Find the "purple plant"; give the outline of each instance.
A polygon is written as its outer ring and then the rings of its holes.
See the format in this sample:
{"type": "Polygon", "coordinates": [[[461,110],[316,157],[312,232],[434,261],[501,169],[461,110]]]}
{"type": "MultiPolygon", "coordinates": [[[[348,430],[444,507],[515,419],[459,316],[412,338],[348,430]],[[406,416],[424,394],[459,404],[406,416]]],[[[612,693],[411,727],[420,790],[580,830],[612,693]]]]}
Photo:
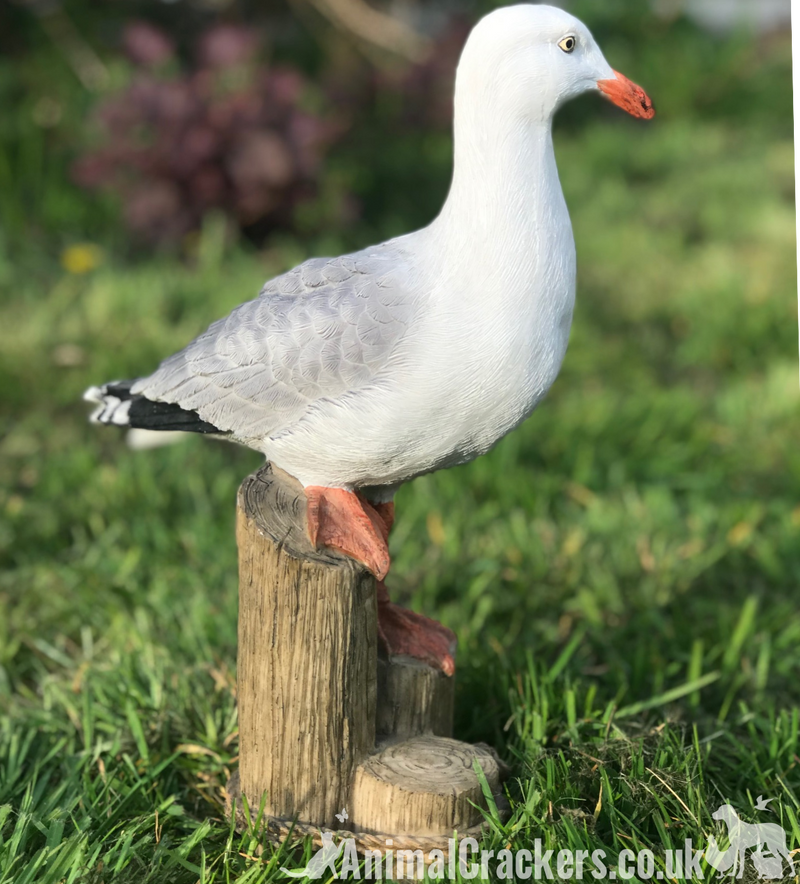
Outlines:
{"type": "Polygon", "coordinates": [[[123,48],[126,55],[133,63],[145,68],[156,67],[170,60],[174,55],[175,49],[173,43],[163,32],[146,22],[136,21],[128,24],[123,32],[123,48]]]}
{"type": "Polygon", "coordinates": [[[81,186],[111,191],[121,198],[125,220],[131,231],[150,243],[174,242],[198,227],[204,214],[211,209],[222,210],[243,229],[255,225],[290,225],[294,207],[314,194],[320,165],[328,149],[344,131],[344,126],[329,115],[313,113],[300,106],[309,86],[297,71],[283,67],[268,67],[258,61],[260,39],[256,33],[238,26],[218,25],[203,33],[195,46],[194,66],[180,66],[170,39],[154,26],[138,22],[128,25],[123,36],[123,49],[135,68],[128,86],[96,107],[93,118],[100,135],[100,145],[86,152],[74,165],[74,176],[81,186]]]}

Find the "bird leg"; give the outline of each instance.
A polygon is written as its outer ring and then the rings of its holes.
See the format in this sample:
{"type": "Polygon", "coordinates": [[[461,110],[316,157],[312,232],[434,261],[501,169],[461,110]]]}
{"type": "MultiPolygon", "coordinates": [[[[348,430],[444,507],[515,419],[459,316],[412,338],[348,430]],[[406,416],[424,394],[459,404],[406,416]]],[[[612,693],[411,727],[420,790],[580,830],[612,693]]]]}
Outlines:
{"type": "Polygon", "coordinates": [[[376,509],[367,500],[357,493],[343,489],[312,486],[306,488],[308,528],[312,544],[325,546],[338,550],[362,563],[378,580],[382,580],[389,571],[390,561],[387,543],[388,528],[376,509]]]}
{"type": "Polygon", "coordinates": [[[433,668],[442,670],[446,675],[451,676],[455,673],[454,655],[456,648],[456,637],[454,633],[436,621],[402,607],[391,602],[384,581],[380,580],[377,585],[378,617],[378,638],[390,656],[407,656],[420,660],[433,668]]]}
{"type": "MultiPolygon", "coordinates": [[[[456,646],[456,637],[454,633],[436,621],[402,607],[391,602],[383,579],[377,582],[378,624],[378,637],[388,656],[408,656],[420,660],[433,668],[441,670],[450,677],[455,671],[454,657],[456,646]]],[[[394,503],[373,504],[385,528],[384,536],[387,541],[395,519],[394,503]]]]}
{"type": "Polygon", "coordinates": [[[389,656],[408,656],[419,660],[449,676],[455,672],[454,656],[457,637],[452,631],[433,620],[392,603],[383,579],[389,570],[388,536],[394,522],[394,503],[371,504],[359,494],[341,489],[312,486],[306,488],[309,534],[313,544],[334,548],[364,564],[377,579],[378,638],[389,656]]]}

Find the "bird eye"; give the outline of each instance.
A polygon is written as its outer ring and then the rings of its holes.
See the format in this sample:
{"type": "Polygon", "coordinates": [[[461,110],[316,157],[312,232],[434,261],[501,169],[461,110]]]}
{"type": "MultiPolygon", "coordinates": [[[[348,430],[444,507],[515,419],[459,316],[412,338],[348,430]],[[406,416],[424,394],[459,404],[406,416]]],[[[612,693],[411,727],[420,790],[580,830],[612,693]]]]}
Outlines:
{"type": "Polygon", "coordinates": [[[576,45],[576,40],[574,36],[567,36],[560,41],[558,45],[564,52],[569,53],[573,52],[576,45]]]}

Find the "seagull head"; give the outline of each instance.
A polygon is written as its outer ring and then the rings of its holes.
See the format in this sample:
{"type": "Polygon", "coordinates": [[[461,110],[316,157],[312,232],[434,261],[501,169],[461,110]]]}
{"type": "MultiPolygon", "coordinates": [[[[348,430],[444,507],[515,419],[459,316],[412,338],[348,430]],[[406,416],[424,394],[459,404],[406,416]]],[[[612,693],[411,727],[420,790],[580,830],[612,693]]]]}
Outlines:
{"type": "Polygon", "coordinates": [[[473,28],[459,63],[457,90],[464,98],[482,93],[499,109],[534,120],[548,121],[563,103],[585,92],[598,91],[634,117],[650,120],[655,114],[651,100],[642,88],[611,68],[586,25],[562,9],[545,5],[521,4],[498,9],[487,15],[473,28]]]}

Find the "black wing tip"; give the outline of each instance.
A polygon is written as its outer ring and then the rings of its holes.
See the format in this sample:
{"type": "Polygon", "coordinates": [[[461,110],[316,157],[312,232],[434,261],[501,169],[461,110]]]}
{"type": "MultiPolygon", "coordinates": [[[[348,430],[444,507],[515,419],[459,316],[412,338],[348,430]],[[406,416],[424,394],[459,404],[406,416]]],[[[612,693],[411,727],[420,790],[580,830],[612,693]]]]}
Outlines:
{"type": "Polygon", "coordinates": [[[140,394],[130,394],[135,381],[128,381],[115,381],[99,386],[90,387],[84,394],[83,399],[98,406],[89,418],[91,422],[117,426],[158,431],[175,431],[192,432],[204,434],[225,435],[228,434],[203,419],[194,411],[182,408],[179,404],[153,401],[140,394]]]}
{"type": "Polygon", "coordinates": [[[132,398],[129,413],[129,425],[134,428],[169,431],[176,430],[205,434],[226,435],[219,428],[201,418],[195,411],[184,409],[178,404],[153,401],[141,395],[132,398]]]}

